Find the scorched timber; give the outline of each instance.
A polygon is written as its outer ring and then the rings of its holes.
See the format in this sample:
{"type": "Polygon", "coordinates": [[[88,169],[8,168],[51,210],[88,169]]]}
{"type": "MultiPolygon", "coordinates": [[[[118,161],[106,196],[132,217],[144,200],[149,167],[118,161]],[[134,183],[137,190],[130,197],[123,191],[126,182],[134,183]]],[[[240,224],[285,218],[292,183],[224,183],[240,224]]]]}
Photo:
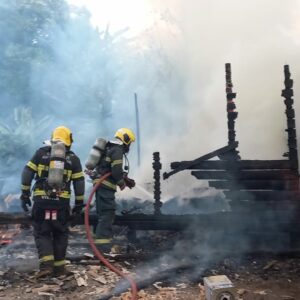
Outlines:
{"type": "Polygon", "coordinates": [[[233,180],[231,179],[240,180],[298,180],[299,176],[296,171],[284,170],[242,170],[238,172],[231,172],[219,170],[207,170],[203,171],[193,171],[190,173],[198,179],[209,180],[217,179],[226,180],[233,180]]]}
{"type": "Polygon", "coordinates": [[[232,211],[238,212],[239,211],[252,213],[255,211],[267,211],[271,213],[269,214],[284,212],[289,212],[293,211],[294,212],[290,214],[296,214],[297,211],[299,215],[299,203],[290,201],[284,201],[284,204],[280,201],[270,201],[258,202],[246,200],[231,200],[230,204],[232,211]]]}
{"type": "Polygon", "coordinates": [[[222,180],[224,181],[210,181],[208,186],[213,187],[218,189],[229,190],[284,190],[291,191],[295,190],[299,190],[299,180],[286,180],[282,181],[278,180],[242,180],[228,181],[222,180]]]}
{"type": "Polygon", "coordinates": [[[243,160],[231,162],[232,161],[211,160],[213,161],[204,161],[197,164],[190,165],[190,161],[175,162],[171,163],[171,169],[177,169],[180,165],[183,169],[187,169],[212,170],[219,170],[242,169],[269,169],[273,170],[276,169],[287,170],[294,169],[293,163],[288,160],[243,160]]]}
{"type": "Polygon", "coordinates": [[[300,204],[300,192],[298,191],[224,191],[225,196],[229,199],[236,200],[247,200],[268,201],[287,201],[289,200],[297,202],[300,204]]]}
{"type": "Polygon", "coordinates": [[[238,144],[238,142],[233,142],[233,143],[229,145],[218,149],[200,157],[192,161],[187,161],[183,163],[185,164],[180,164],[176,167],[172,167],[173,171],[169,172],[170,173],[165,172],[163,175],[163,178],[166,179],[175,174],[181,171],[186,169],[193,168],[193,166],[199,163],[203,162],[207,160],[226,153],[227,152],[236,148],[237,148],[238,144]]]}
{"type": "MultiPolygon", "coordinates": [[[[188,230],[195,230],[195,226],[200,230],[198,231],[205,230],[225,231],[233,233],[237,230],[245,232],[249,231],[274,230],[289,228],[300,231],[300,221],[298,218],[294,218],[290,212],[279,212],[270,214],[263,212],[248,213],[234,212],[217,212],[219,213],[205,214],[181,215],[151,215],[141,214],[117,215],[115,219],[114,225],[125,226],[133,230],[169,230],[173,231],[188,230]]],[[[0,213],[0,224],[28,224],[32,221],[24,214],[20,213],[0,213]]],[[[97,221],[97,215],[90,215],[90,224],[95,225],[97,221]]],[[[83,215],[81,220],[77,222],[78,226],[83,224],[83,215]]]]}

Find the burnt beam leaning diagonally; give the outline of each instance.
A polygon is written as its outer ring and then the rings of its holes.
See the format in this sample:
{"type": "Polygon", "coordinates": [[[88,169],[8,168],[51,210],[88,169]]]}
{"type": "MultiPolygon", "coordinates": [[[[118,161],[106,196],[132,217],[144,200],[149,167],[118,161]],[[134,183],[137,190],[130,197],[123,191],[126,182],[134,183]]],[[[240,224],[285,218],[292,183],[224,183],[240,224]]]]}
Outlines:
{"type": "Polygon", "coordinates": [[[171,163],[171,168],[174,170],[169,172],[164,172],[163,177],[163,179],[166,179],[175,174],[181,171],[189,169],[197,168],[197,165],[205,162],[209,159],[216,157],[220,157],[224,155],[228,152],[237,148],[238,144],[238,142],[234,142],[227,146],[220,148],[202,156],[194,160],[190,161],[184,161],[176,163],[171,163]]]}

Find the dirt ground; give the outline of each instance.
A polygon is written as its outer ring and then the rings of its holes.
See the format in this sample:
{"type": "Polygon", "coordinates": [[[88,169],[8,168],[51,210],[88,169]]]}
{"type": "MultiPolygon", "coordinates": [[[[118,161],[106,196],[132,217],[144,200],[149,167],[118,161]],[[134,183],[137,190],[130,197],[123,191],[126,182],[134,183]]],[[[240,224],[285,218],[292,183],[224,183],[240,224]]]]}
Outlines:
{"type": "MultiPolygon", "coordinates": [[[[100,265],[69,265],[68,268],[73,274],[67,277],[51,278],[36,280],[33,274],[27,272],[21,273],[11,270],[0,273],[0,299],[99,299],[111,289],[112,289],[119,280],[118,276],[99,264],[100,265]]],[[[246,259],[238,264],[231,258],[226,258],[222,263],[214,266],[210,270],[206,270],[204,276],[208,276],[224,274],[228,276],[236,288],[238,299],[249,300],[285,300],[300,299],[300,259],[284,259],[270,260],[267,258],[252,260],[246,259]]],[[[189,282],[188,278],[184,278],[185,275],[178,280],[163,282],[156,282],[139,292],[140,299],[172,299],[185,300],[193,299],[204,300],[203,277],[199,278],[199,282],[189,282]]],[[[114,263],[125,272],[130,272],[134,267],[134,262],[114,263]]],[[[120,296],[112,298],[114,300],[125,300],[130,299],[129,293],[125,293],[120,296]]]]}
{"type": "MultiPolygon", "coordinates": [[[[166,240],[168,245],[172,244],[177,237],[172,235],[158,235],[151,242],[155,247],[150,249],[151,255],[147,257],[143,251],[138,250],[134,253],[134,257],[122,258],[112,255],[107,258],[111,262],[125,273],[130,274],[139,282],[144,278],[158,278],[150,282],[139,291],[139,299],[150,300],[155,299],[194,300],[205,300],[203,282],[204,277],[219,275],[226,275],[233,283],[239,300],[300,300],[300,258],[296,257],[272,255],[268,254],[238,256],[234,255],[228,255],[221,258],[214,254],[205,264],[195,256],[188,260],[188,266],[182,269],[173,266],[181,266],[184,261],[179,256],[162,258],[166,250],[162,241],[166,240]],[[165,270],[170,270],[165,277],[159,277],[165,270]],[[159,248],[157,254],[153,248],[159,248]]],[[[120,277],[96,261],[92,256],[90,249],[84,247],[80,249],[76,234],[82,237],[80,230],[72,230],[70,244],[76,246],[69,246],[68,257],[79,257],[80,259],[70,261],[67,265],[70,275],[57,278],[36,279],[34,275],[38,265],[37,256],[32,237],[32,231],[28,231],[21,231],[10,245],[5,245],[0,248],[0,299],[73,299],[99,299],[116,287],[121,285],[120,277]]],[[[127,292],[109,299],[118,300],[129,300],[131,294],[127,292]]],[[[184,252],[187,257],[189,252],[184,252]]]]}

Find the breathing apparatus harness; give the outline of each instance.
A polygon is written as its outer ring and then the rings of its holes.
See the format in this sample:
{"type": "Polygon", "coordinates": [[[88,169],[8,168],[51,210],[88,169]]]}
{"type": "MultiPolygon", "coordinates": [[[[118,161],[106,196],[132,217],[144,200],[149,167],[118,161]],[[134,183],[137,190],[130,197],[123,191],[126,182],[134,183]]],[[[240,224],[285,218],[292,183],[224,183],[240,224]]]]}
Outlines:
{"type": "Polygon", "coordinates": [[[61,142],[51,142],[50,146],[51,146],[50,155],[50,159],[48,173],[48,177],[43,177],[37,178],[32,188],[34,191],[37,185],[41,185],[41,187],[45,192],[48,198],[52,200],[58,200],[61,193],[62,193],[66,186],[67,181],[64,178],[64,174],[65,166],[67,159],[67,147],[61,142]]]}
{"type": "MultiPolygon", "coordinates": [[[[90,152],[87,160],[85,164],[86,169],[85,172],[92,180],[99,179],[103,174],[100,169],[96,168],[98,167],[101,161],[105,156],[108,148],[110,144],[116,144],[128,147],[123,142],[118,140],[110,141],[106,141],[105,139],[101,138],[97,138],[90,152]]],[[[130,167],[128,158],[126,154],[127,153],[129,149],[125,148],[125,153],[123,153],[125,163],[123,169],[124,167],[124,171],[126,177],[127,176],[129,172],[130,167]]]]}

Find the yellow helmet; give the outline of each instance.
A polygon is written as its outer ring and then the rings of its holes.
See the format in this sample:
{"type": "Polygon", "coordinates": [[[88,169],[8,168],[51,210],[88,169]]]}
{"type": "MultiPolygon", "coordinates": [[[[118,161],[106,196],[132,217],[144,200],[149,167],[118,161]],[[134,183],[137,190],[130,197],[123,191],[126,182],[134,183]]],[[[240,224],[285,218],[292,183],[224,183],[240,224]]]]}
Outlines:
{"type": "Polygon", "coordinates": [[[55,128],[52,134],[51,139],[53,141],[59,141],[63,142],[66,146],[70,146],[71,145],[73,141],[72,137],[72,133],[70,129],[64,126],[60,126],[56,128],[55,128]]]}
{"type": "Polygon", "coordinates": [[[117,130],[115,134],[115,137],[120,139],[125,145],[129,145],[133,142],[135,141],[135,136],[132,130],[127,128],[121,128],[117,130]]]}

